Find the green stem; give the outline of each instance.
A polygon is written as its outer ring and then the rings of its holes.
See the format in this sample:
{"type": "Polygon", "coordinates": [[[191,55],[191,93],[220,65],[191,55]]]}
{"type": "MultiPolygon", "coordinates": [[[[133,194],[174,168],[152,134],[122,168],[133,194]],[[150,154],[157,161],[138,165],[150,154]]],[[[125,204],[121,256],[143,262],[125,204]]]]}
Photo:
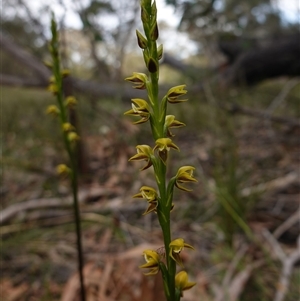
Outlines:
{"type": "MultiPolygon", "coordinates": [[[[86,301],[84,285],[83,266],[83,255],[81,237],[81,232],[80,213],[78,201],[78,174],[76,150],[75,147],[73,150],[71,143],[68,139],[67,133],[63,131],[63,138],[65,147],[68,154],[72,172],[71,175],[71,182],[73,198],[73,205],[75,221],[76,229],[77,244],[78,264],[78,270],[80,281],[80,289],[81,301],[86,301]]],[[[60,60],[59,56],[58,37],[56,23],[53,16],[51,23],[52,39],[51,44],[53,63],[53,73],[57,87],[57,91],[56,95],[59,108],[60,112],[60,116],[61,128],[64,123],[68,122],[68,118],[66,109],[63,102],[64,98],[63,91],[63,80],[61,72],[60,60]]]]}
{"type": "Polygon", "coordinates": [[[81,237],[81,227],[80,214],[78,200],[78,188],[77,171],[75,166],[71,169],[73,170],[72,177],[72,182],[73,202],[73,206],[75,219],[76,229],[77,242],[78,262],[78,267],[80,282],[81,300],[84,301],[86,300],[85,295],[84,281],[83,268],[83,255],[81,237]]]}

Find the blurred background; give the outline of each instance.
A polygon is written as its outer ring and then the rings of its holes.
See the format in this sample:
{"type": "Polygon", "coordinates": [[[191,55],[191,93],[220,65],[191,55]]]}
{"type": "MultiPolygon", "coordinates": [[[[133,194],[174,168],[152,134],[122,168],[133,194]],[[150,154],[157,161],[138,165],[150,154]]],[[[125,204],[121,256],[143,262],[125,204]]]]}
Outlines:
{"type": "MultiPolygon", "coordinates": [[[[132,198],[142,185],[155,186],[152,171],[139,172],[140,164],[127,163],[137,144],[153,144],[148,124],[134,125],[129,117],[122,114],[131,108],[131,98],[144,96],[123,80],[134,72],[147,72],[135,36],[135,29],[141,29],[139,0],[54,0],[48,1],[2,0],[0,48],[1,58],[1,185],[0,189],[1,203],[1,301],[79,300],[76,246],[70,188],[67,179],[58,177],[55,171],[57,165],[67,161],[57,120],[45,114],[47,106],[56,102],[47,89],[50,72],[42,63],[50,59],[48,46],[51,10],[55,13],[59,26],[62,65],[72,71],[65,83],[65,93],[74,95],[78,101],[77,112],[71,116],[81,135],[79,158],[80,173],[79,196],[83,231],[84,267],[87,301],[146,301],[163,300],[161,278],[144,277],[138,267],[142,261],[141,253],[145,248],[158,249],[163,243],[155,213],[143,217],[146,202],[132,198]]],[[[175,142],[182,152],[171,154],[169,173],[170,178],[181,165],[195,165],[198,182],[191,193],[176,192],[174,198],[175,207],[172,213],[173,237],[182,237],[197,250],[183,253],[184,264],[196,286],[184,294],[183,301],[266,301],[299,301],[300,266],[299,239],[300,83],[300,31],[299,27],[300,5],[298,0],[157,0],[160,42],[165,46],[160,68],[161,96],[172,86],[186,83],[188,92],[188,103],[169,106],[169,112],[186,124],[185,128],[173,132],[175,142]]]]}

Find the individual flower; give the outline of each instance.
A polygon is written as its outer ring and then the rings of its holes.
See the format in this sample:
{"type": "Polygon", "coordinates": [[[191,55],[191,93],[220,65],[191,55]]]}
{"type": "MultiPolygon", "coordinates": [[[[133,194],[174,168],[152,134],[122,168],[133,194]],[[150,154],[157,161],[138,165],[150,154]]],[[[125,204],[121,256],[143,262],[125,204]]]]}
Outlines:
{"type": "Polygon", "coordinates": [[[65,77],[69,76],[71,72],[70,71],[69,69],[63,69],[61,72],[62,76],[65,77]]]}
{"type": "Polygon", "coordinates": [[[56,83],[56,80],[54,75],[53,75],[49,77],[49,83],[52,84],[56,83]]]}
{"type": "Polygon", "coordinates": [[[177,128],[185,126],[185,124],[177,120],[176,120],[174,115],[167,115],[165,119],[165,127],[167,131],[167,135],[170,137],[171,137],[175,136],[171,133],[170,128],[177,128]]]}
{"type": "Polygon", "coordinates": [[[143,253],[146,263],[140,266],[140,268],[150,268],[150,272],[146,273],[143,274],[147,275],[154,275],[158,273],[159,269],[160,258],[159,254],[155,251],[151,250],[145,250],[143,253]]]}
{"type": "Polygon", "coordinates": [[[147,199],[148,202],[154,201],[158,199],[158,195],[156,190],[154,188],[147,186],[142,186],[140,189],[140,193],[137,194],[132,197],[137,198],[142,198],[147,199]]]}
{"type": "Polygon", "coordinates": [[[72,131],[68,133],[68,139],[71,143],[74,142],[78,141],[80,138],[78,134],[76,132],[72,131]]]}
{"type": "Polygon", "coordinates": [[[46,114],[57,115],[60,113],[60,112],[57,106],[55,105],[49,105],[46,110],[46,114]]]}
{"type": "Polygon", "coordinates": [[[182,298],[183,294],[183,291],[187,290],[193,287],[196,283],[194,282],[189,282],[188,280],[188,276],[186,272],[184,271],[180,271],[182,272],[177,273],[175,277],[175,287],[180,291],[180,295],[182,298]]]}
{"type": "Polygon", "coordinates": [[[66,98],[65,105],[70,108],[74,108],[76,106],[77,102],[76,98],[73,96],[69,96],[66,98]]]}
{"type": "Polygon", "coordinates": [[[146,83],[148,80],[147,76],[143,73],[133,72],[133,75],[131,77],[127,77],[125,80],[130,82],[133,83],[133,88],[138,89],[145,89],[146,87],[146,83]]]}
{"type": "Polygon", "coordinates": [[[69,170],[71,169],[64,164],[59,164],[56,168],[57,173],[60,175],[64,175],[69,174],[71,170],[69,170]]]}
{"type": "Polygon", "coordinates": [[[46,67],[50,69],[54,68],[53,67],[53,66],[52,62],[50,62],[46,60],[43,61],[43,62],[46,67]]]}
{"type": "Polygon", "coordinates": [[[190,245],[184,242],[185,241],[181,238],[179,238],[172,241],[169,246],[170,247],[170,251],[169,255],[175,262],[181,266],[183,266],[181,256],[180,258],[180,253],[184,248],[185,247],[194,250],[194,248],[190,245]]]}
{"type": "Polygon", "coordinates": [[[137,98],[138,99],[132,99],[132,109],[124,113],[126,115],[140,116],[141,118],[141,119],[133,123],[136,124],[140,124],[145,122],[149,120],[150,116],[150,112],[149,111],[150,109],[148,104],[145,100],[137,98]]]}
{"type": "Polygon", "coordinates": [[[179,169],[176,175],[176,177],[175,186],[180,189],[184,191],[191,191],[191,190],[186,188],[179,184],[182,184],[180,183],[194,182],[198,182],[193,176],[193,172],[195,169],[194,167],[190,166],[184,166],[180,168],[179,169]]]}
{"type": "Polygon", "coordinates": [[[147,186],[142,186],[139,193],[133,196],[133,198],[143,198],[147,200],[148,202],[148,207],[144,213],[142,214],[145,215],[156,210],[158,203],[158,196],[157,192],[154,188],[147,186]]]}
{"type": "Polygon", "coordinates": [[[140,170],[144,170],[152,166],[152,158],[150,158],[154,156],[153,151],[151,147],[147,145],[138,145],[136,146],[137,152],[137,154],[133,156],[128,160],[131,161],[138,161],[143,160],[147,161],[147,164],[140,170]]]}
{"type": "Polygon", "coordinates": [[[173,143],[171,139],[169,138],[160,138],[156,140],[156,144],[153,150],[158,150],[158,153],[161,159],[164,163],[166,162],[168,153],[170,150],[172,148],[179,151],[179,149],[177,145],[173,143]]]}
{"type": "Polygon", "coordinates": [[[50,83],[50,84],[47,88],[47,90],[54,94],[55,96],[57,94],[58,90],[58,88],[56,84],[54,83],[50,83]]]}
{"type": "Polygon", "coordinates": [[[68,122],[64,123],[63,122],[62,128],[64,132],[69,132],[74,130],[74,127],[68,122]]]}
{"type": "Polygon", "coordinates": [[[178,86],[172,87],[168,92],[167,94],[167,98],[170,103],[178,103],[187,101],[187,99],[182,99],[184,100],[178,99],[181,96],[186,94],[187,92],[187,90],[185,90],[186,85],[180,85],[178,86]]]}

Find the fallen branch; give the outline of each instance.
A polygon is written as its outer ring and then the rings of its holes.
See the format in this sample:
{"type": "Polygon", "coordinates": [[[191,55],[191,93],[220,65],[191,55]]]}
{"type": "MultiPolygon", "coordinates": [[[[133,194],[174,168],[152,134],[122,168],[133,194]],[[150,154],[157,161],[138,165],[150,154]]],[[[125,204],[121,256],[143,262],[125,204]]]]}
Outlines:
{"type": "Polygon", "coordinates": [[[269,243],[276,256],[282,263],[282,269],[280,278],[277,286],[277,290],[273,301],[283,301],[287,292],[290,283],[290,279],[292,272],[294,266],[297,261],[300,260],[300,235],[298,236],[297,245],[298,243],[297,249],[290,254],[286,255],[282,249],[278,242],[272,234],[265,228],[262,232],[263,235],[269,243]]]}
{"type": "MultiPolygon", "coordinates": [[[[37,209],[56,207],[69,207],[72,203],[72,197],[67,197],[65,198],[59,198],[37,199],[31,200],[24,202],[14,204],[0,211],[0,225],[6,222],[18,214],[18,213],[30,210],[37,209]]],[[[79,203],[83,203],[91,199],[99,198],[107,195],[111,192],[107,190],[100,187],[101,188],[93,188],[80,191],[78,196],[79,200],[79,203]]]]}
{"type": "Polygon", "coordinates": [[[254,193],[259,193],[271,190],[280,189],[282,189],[294,183],[298,183],[299,179],[299,173],[294,171],[282,177],[269,181],[268,182],[259,184],[255,186],[244,188],[241,192],[242,196],[248,196],[254,193]]]}
{"type": "Polygon", "coordinates": [[[300,121],[297,119],[289,117],[273,116],[270,115],[268,111],[263,111],[255,110],[235,104],[231,104],[230,107],[221,106],[225,109],[231,113],[235,114],[238,113],[245,115],[251,116],[260,119],[264,119],[267,117],[270,121],[285,124],[289,126],[295,126],[300,127],[300,121]]]}
{"type": "Polygon", "coordinates": [[[295,223],[300,221],[300,206],[298,211],[297,211],[292,215],[284,222],[273,232],[273,236],[276,238],[278,238],[285,232],[295,224],[295,223]]]}

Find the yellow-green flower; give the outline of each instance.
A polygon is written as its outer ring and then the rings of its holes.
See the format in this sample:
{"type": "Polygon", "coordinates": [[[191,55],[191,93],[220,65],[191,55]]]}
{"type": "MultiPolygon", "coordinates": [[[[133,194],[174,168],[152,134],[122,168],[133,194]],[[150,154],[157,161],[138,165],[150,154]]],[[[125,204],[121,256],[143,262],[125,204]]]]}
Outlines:
{"type": "Polygon", "coordinates": [[[167,135],[170,137],[172,137],[174,136],[169,129],[172,128],[177,128],[185,126],[185,124],[177,120],[176,120],[174,115],[167,115],[165,119],[165,127],[167,131],[167,135]]]}
{"type": "Polygon", "coordinates": [[[53,75],[49,77],[49,83],[51,84],[56,83],[56,80],[54,75],[53,75]]]}
{"type": "Polygon", "coordinates": [[[76,106],[77,102],[76,98],[73,96],[68,96],[66,99],[65,104],[67,107],[72,108],[76,106]]]}
{"type": "Polygon", "coordinates": [[[128,160],[131,161],[138,161],[143,160],[147,161],[147,164],[140,170],[144,170],[152,166],[152,162],[151,157],[153,157],[153,151],[151,147],[147,145],[137,145],[136,147],[137,151],[137,154],[133,156],[128,160]]]}
{"type": "Polygon", "coordinates": [[[195,169],[194,167],[190,166],[184,166],[180,168],[179,169],[176,175],[176,179],[175,186],[180,189],[184,191],[191,191],[191,190],[186,188],[179,184],[182,184],[180,183],[194,182],[198,182],[193,176],[193,172],[195,169]]]}
{"type": "Polygon", "coordinates": [[[71,123],[65,122],[67,123],[63,123],[62,128],[64,132],[67,132],[75,130],[74,129],[74,128],[71,123]]]}
{"type": "Polygon", "coordinates": [[[132,109],[124,113],[126,115],[140,116],[141,118],[141,119],[133,123],[136,124],[140,124],[145,122],[149,120],[150,116],[150,112],[149,111],[150,109],[148,104],[147,101],[137,98],[139,99],[132,99],[132,109]]]}
{"type": "Polygon", "coordinates": [[[183,266],[182,260],[180,256],[180,252],[185,248],[183,247],[188,248],[194,250],[194,248],[190,245],[184,242],[185,241],[181,238],[179,238],[172,241],[169,246],[170,247],[170,251],[169,255],[175,262],[181,266],[183,266]]]}
{"type": "Polygon", "coordinates": [[[125,80],[130,82],[133,83],[133,88],[138,89],[144,89],[146,88],[146,84],[148,80],[147,76],[143,73],[133,72],[133,75],[131,77],[127,77],[125,80]]]}
{"type": "Polygon", "coordinates": [[[142,186],[140,189],[140,193],[137,194],[132,197],[137,198],[143,198],[150,202],[153,201],[157,200],[158,196],[158,195],[155,189],[151,187],[147,186],[142,186]]]}
{"type": "Polygon", "coordinates": [[[75,132],[71,131],[73,132],[69,132],[68,135],[68,140],[71,142],[75,142],[79,140],[80,139],[79,135],[75,132]]]}
{"type": "Polygon", "coordinates": [[[145,250],[143,253],[146,263],[140,266],[140,268],[149,268],[151,269],[150,272],[146,273],[143,274],[147,275],[154,275],[158,273],[159,269],[160,258],[159,254],[155,251],[151,250],[145,250]]]}
{"type": "Polygon", "coordinates": [[[177,145],[173,143],[171,139],[169,138],[160,138],[156,140],[156,144],[153,150],[154,150],[158,149],[158,153],[162,161],[165,163],[167,159],[168,153],[170,150],[172,148],[179,151],[179,149],[177,145]]]}
{"type": "Polygon", "coordinates": [[[139,193],[133,196],[133,198],[143,198],[147,200],[148,202],[148,207],[144,213],[142,214],[145,215],[151,212],[156,211],[156,209],[158,205],[158,195],[155,189],[151,187],[147,186],[142,186],[139,193]]]}
{"type": "Polygon", "coordinates": [[[62,76],[65,77],[69,76],[71,72],[70,71],[69,69],[63,69],[61,72],[62,76]]]}
{"type": "Polygon", "coordinates": [[[60,112],[57,106],[55,105],[49,105],[46,110],[46,114],[57,115],[59,115],[60,112]]]}
{"type": "Polygon", "coordinates": [[[175,277],[175,284],[176,288],[181,292],[180,294],[182,298],[183,294],[183,291],[187,290],[193,287],[196,283],[194,282],[189,282],[188,280],[188,276],[186,272],[184,271],[180,271],[182,272],[177,273],[175,277]]]}
{"type": "Polygon", "coordinates": [[[54,83],[50,83],[50,84],[47,89],[49,91],[55,95],[56,93],[57,95],[58,89],[58,88],[56,84],[54,83]]]}
{"type": "Polygon", "coordinates": [[[57,166],[56,169],[57,173],[60,175],[64,175],[69,174],[71,170],[70,170],[69,166],[68,168],[65,164],[61,164],[57,166]]]}
{"type": "Polygon", "coordinates": [[[178,103],[187,101],[187,99],[182,99],[184,100],[177,99],[181,96],[186,94],[187,92],[187,90],[185,90],[186,85],[181,85],[173,87],[168,91],[167,96],[167,98],[170,103],[178,103]]]}

